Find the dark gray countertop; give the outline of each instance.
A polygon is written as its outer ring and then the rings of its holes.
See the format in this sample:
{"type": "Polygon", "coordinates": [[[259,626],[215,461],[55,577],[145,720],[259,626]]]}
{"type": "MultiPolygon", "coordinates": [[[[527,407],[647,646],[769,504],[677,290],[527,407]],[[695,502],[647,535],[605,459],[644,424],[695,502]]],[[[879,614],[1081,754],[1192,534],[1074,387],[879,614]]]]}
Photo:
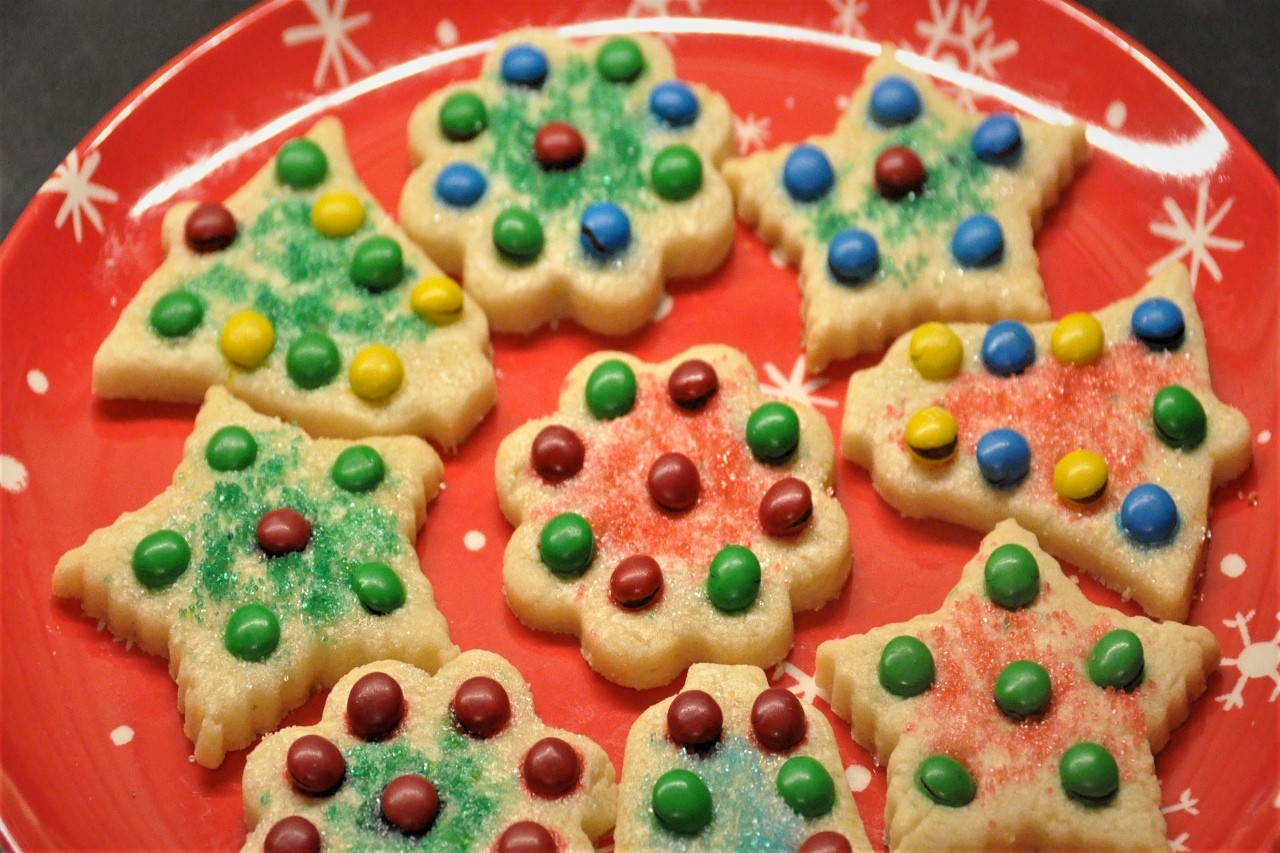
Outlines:
{"type": "MultiPolygon", "coordinates": [[[[6,234],[35,191],[81,137],[121,98],[179,51],[252,3],[246,0],[54,0],[3,0],[0,4],[0,234],[6,234]]],[[[1221,110],[1276,171],[1280,171],[1280,0],[1082,0],[1083,4],[1109,20],[1170,65],[1221,110]]]]}

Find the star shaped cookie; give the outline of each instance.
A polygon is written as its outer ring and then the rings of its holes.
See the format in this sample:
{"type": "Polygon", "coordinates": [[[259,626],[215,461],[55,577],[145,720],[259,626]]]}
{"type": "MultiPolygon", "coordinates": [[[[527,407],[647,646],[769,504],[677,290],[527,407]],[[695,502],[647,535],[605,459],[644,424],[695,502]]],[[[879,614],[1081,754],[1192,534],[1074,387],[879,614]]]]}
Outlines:
{"type": "Polygon", "coordinates": [[[885,817],[890,849],[897,851],[1008,849],[1168,850],[1153,756],[1187,715],[1219,660],[1218,644],[1208,629],[1123,615],[1090,603],[1027,531],[1006,520],[987,537],[938,612],[823,644],[818,649],[816,678],[830,693],[833,710],[851,723],[854,737],[887,764],[888,786],[885,817]]]}
{"type": "Polygon", "coordinates": [[[288,728],[264,738],[245,762],[243,793],[248,834],[244,851],[347,850],[484,850],[499,853],[551,850],[587,851],[613,824],[616,802],[615,771],[603,749],[586,737],[546,726],[536,715],[529,687],[511,663],[488,651],[466,651],[432,676],[408,664],[386,660],[362,666],[345,675],[328,697],[322,719],[314,726],[288,728]]]}
{"type": "Polygon", "coordinates": [[[86,615],[103,620],[114,634],[168,660],[178,687],[178,703],[198,764],[217,768],[228,751],[243,748],[318,690],[333,684],[352,667],[374,660],[397,657],[433,672],[457,653],[415,553],[414,539],[425,518],[426,501],[441,487],[442,467],[436,452],[416,437],[376,438],[360,443],[310,438],[298,428],[255,412],[220,387],[210,388],[170,487],[142,509],[127,513],[60,558],[53,573],[54,594],[81,599],[86,615]]]}
{"type": "Polygon", "coordinates": [[[489,357],[488,325],[482,310],[399,230],[362,185],[347,154],[339,121],[326,117],[306,135],[287,141],[255,177],[223,203],[180,202],[166,213],[161,234],[167,257],[131,300],[94,357],[93,388],[100,397],[199,402],[208,386],[223,385],[259,410],[295,421],[313,434],[349,438],[380,434],[422,434],[449,448],[462,441],[493,404],[497,390],[489,357]]]}
{"type": "Polygon", "coordinates": [[[647,709],[632,726],[626,745],[615,839],[617,851],[650,851],[797,850],[803,853],[831,853],[872,850],[845,778],[836,739],[827,718],[784,688],[770,688],[763,671],[756,667],[697,664],[690,667],[684,688],[673,697],[647,709]]]}
{"type": "Polygon", "coordinates": [[[409,127],[410,148],[417,166],[404,187],[400,210],[405,230],[446,270],[461,277],[498,332],[527,332],[564,316],[599,334],[623,334],[649,323],[660,302],[665,279],[704,276],[720,266],[730,249],[735,228],[731,193],[716,169],[733,147],[732,116],[723,98],[702,86],[677,79],[671,53],[657,40],[637,33],[575,45],[547,30],[525,29],[502,36],[486,57],[480,77],[436,90],[414,110],[409,127]]]}
{"type": "Polygon", "coordinates": [[[878,366],[852,375],[849,383],[842,432],[842,454],[869,469],[878,493],[906,515],[941,518],[985,531],[1010,516],[1037,534],[1048,550],[1094,576],[1159,619],[1186,619],[1205,544],[1210,490],[1244,472],[1250,461],[1250,431],[1243,414],[1213,396],[1203,330],[1185,268],[1170,264],[1134,296],[1094,312],[1070,314],[1058,321],[1027,325],[1007,320],[993,325],[926,323],[894,343],[878,366]]]}
{"type": "Polygon", "coordinates": [[[738,351],[717,345],[696,347],[660,364],[648,364],[621,352],[598,352],[576,365],[566,379],[556,414],[523,425],[501,442],[495,464],[499,504],[516,529],[504,553],[504,588],[509,605],[521,621],[534,629],[579,635],[587,662],[611,682],[638,688],[665,685],[693,661],[776,665],[793,645],[793,610],[817,609],[839,594],[850,569],[850,525],[831,492],[835,455],[827,422],[809,405],[769,400],[761,391],[752,364],[738,351]]]}
{"type": "Polygon", "coordinates": [[[736,197],[739,214],[800,268],[805,357],[810,372],[822,371],[830,362],[881,348],[901,332],[924,320],[1045,319],[1049,313],[1033,246],[1034,230],[1088,153],[1082,126],[1055,126],[1007,113],[985,115],[966,111],[940,93],[926,77],[899,62],[891,45],[884,45],[832,134],[726,162],[724,173],[736,197]]]}

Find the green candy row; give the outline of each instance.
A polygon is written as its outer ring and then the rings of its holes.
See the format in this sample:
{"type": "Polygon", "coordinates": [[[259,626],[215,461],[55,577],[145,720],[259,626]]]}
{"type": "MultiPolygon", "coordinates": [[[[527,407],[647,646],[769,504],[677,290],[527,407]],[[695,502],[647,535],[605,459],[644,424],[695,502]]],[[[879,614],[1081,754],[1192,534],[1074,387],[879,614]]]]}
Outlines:
{"type": "MultiPolygon", "coordinates": [[[[652,787],[651,804],[654,815],[662,826],[678,835],[693,836],[699,833],[709,825],[713,817],[713,800],[705,781],[694,772],[684,769],[673,769],[663,774],[652,787]]],[[[829,771],[819,762],[810,756],[796,756],[787,760],[779,769],[775,781],[776,792],[794,812],[806,818],[819,818],[831,812],[835,803],[835,786],[829,771]]]]}
{"type": "MultiPolygon", "coordinates": [[[[1119,790],[1119,769],[1114,757],[1104,746],[1091,742],[1080,742],[1066,749],[1059,762],[1059,779],[1063,790],[1072,800],[1089,807],[1104,806],[1113,801],[1119,790]]],[[[933,803],[950,808],[964,807],[973,801],[977,793],[977,786],[973,777],[962,763],[947,755],[936,754],[928,757],[919,764],[914,778],[917,789],[933,803]]]]}
{"type": "MultiPolygon", "coordinates": [[[[366,445],[354,445],[343,450],[336,458],[330,470],[330,477],[337,486],[348,492],[361,493],[369,491],[381,484],[386,475],[385,462],[375,449],[366,445]]],[[[257,457],[259,446],[253,434],[243,427],[232,425],[218,429],[206,444],[205,457],[207,463],[214,471],[227,472],[244,470],[253,464],[257,457]]]]}

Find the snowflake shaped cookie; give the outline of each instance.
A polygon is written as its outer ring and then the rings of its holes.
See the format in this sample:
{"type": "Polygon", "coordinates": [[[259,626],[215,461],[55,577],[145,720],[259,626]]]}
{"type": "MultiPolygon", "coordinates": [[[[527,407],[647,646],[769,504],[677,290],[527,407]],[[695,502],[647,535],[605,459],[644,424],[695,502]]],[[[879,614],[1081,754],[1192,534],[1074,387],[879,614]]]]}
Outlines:
{"type": "Polygon", "coordinates": [[[632,727],[626,745],[615,839],[617,851],[678,850],[682,851],[763,850],[798,850],[806,853],[871,850],[845,776],[834,734],[826,716],[784,688],[770,688],[763,671],[756,667],[696,664],[690,668],[682,691],[645,711],[632,727]]]}
{"type": "Polygon", "coordinates": [[[1006,520],[987,537],[938,612],[820,645],[817,657],[817,680],[830,691],[832,708],[851,723],[854,737],[887,764],[888,786],[885,818],[890,847],[896,851],[955,849],[1084,849],[1167,850],[1166,831],[1153,756],[1187,715],[1219,660],[1218,644],[1208,629],[1129,616],[1090,603],[1027,531],[1006,520]]]}
{"type": "Polygon", "coordinates": [[[535,714],[530,688],[513,665],[490,651],[467,651],[432,675],[398,661],[378,661],[346,674],[328,697],[322,719],[314,726],[288,728],[267,737],[251,753],[245,767],[243,793],[248,831],[244,851],[343,850],[485,850],[497,853],[550,850],[588,851],[613,823],[616,797],[615,771],[603,749],[587,737],[546,726],[535,714]]]}
{"type": "Polygon", "coordinates": [[[504,554],[504,588],[509,605],[522,622],[535,629],[579,635],[587,663],[612,682],[640,689],[665,684],[694,661],[774,666],[793,645],[793,611],[819,608],[838,594],[850,571],[850,525],[831,493],[835,454],[826,422],[810,405],[771,401],[760,391],[754,369],[742,354],[725,346],[700,346],[663,363],[649,365],[623,353],[601,352],[584,359],[568,374],[556,414],[524,424],[501,443],[496,460],[497,489],[504,514],[517,527],[504,554]]]}
{"type": "Polygon", "coordinates": [[[1032,242],[1042,216],[1088,153],[1081,126],[1054,126],[1007,114],[984,115],[965,111],[939,93],[926,77],[901,65],[888,45],[872,64],[833,133],[726,163],[725,176],[734,190],[740,215],[800,268],[805,356],[810,371],[818,372],[834,360],[877,349],[921,320],[993,320],[1006,315],[1032,321],[1049,316],[1032,242]]]}
{"type": "Polygon", "coordinates": [[[855,374],[850,380],[842,430],[842,453],[870,470],[876,489],[888,502],[908,515],[941,518],[985,531],[1010,516],[1035,532],[1049,549],[1160,618],[1183,620],[1188,613],[1205,540],[1211,489],[1239,475],[1250,463],[1250,430],[1242,414],[1213,396],[1204,334],[1185,269],[1172,264],[1135,295],[1096,312],[1071,314],[1058,321],[1029,325],[1006,320],[992,325],[927,323],[895,342],[878,366],[855,374]]]}
{"type": "Polygon", "coordinates": [[[295,421],[314,434],[348,438],[377,434],[419,434],[451,447],[465,438],[493,404],[497,390],[489,358],[488,327],[482,310],[400,232],[360,183],[344,146],[340,123],[330,117],[316,124],[307,135],[286,142],[272,161],[223,204],[182,202],[165,214],[162,235],[167,257],[127,306],[94,358],[94,391],[101,396],[197,402],[211,385],[223,385],[259,410],[295,421]]]}
{"type": "Polygon", "coordinates": [[[401,219],[407,231],[482,304],[495,330],[524,333],[564,316],[605,335],[630,332],[649,322],[662,299],[664,279],[702,276],[716,269],[728,254],[734,231],[732,199],[716,168],[730,153],[734,143],[733,118],[723,98],[704,87],[675,79],[672,55],[657,41],[639,34],[574,45],[545,30],[521,30],[502,37],[487,57],[480,77],[436,91],[415,109],[408,129],[416,168],[408,180],[401,201],[401,219]]]}
{"type": "Polygon", "coordinates": [[[355,665],[392,656],[433,671],[458,653],[420,567],[413,540],[442,478],[441,460],[421,439],[407,437],[371,439],[362,444],[327,439],[311,440],[300,429],[255,412],[220,387],[213,387],[197,417],[172,486],[140,510],[127,513],[58,560],[52,579],[56,595],[81,599],[86,614],[104,620],[111,632],[151,653],[168,657],[197,763],[217,768],[228,751],[245,747],[315,691],[332,684],[355,665]]]}

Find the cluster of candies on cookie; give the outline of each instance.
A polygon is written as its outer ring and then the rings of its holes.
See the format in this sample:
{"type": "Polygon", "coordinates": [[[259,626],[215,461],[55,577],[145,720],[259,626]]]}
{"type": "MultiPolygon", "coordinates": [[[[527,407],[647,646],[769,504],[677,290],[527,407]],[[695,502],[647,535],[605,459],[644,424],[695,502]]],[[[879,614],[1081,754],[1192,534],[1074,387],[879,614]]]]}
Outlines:
{"type": "Polygon", "coordinates": [[[204,463],[214,482],[193,507],[185,505],[170,517],[178,523],[147,533],[135,546],[131,563],[134,580],[149,592],[160,593],[174,587],[189,572],[190,603],[180,614],[203,625],[214,605],[234,605],[221,630],[226,652],[244,662],[260,662],[272,657],[282,640],[281,614],[295,613],[311,626],[325,626],[358,606],[373,614],[390,614],[406,603],[405,583],[384,560],[409,552],[394,515],[371,496],[388,475],[381,454],[365,444],[348,447],[335,458],[327,484],[315,489],[290,481],[300,462],[300,449],[286,431],[253,432],[232,424],[215,431],[204,448],[204,463]]]}
{"type": "Polygon", "coordinates": [[[648,209],[655,198],[675,202],[692,198],[702,188],[703,162],[690,146],[673,142],[653,152],[650,137],[655,129],[668,134],[693,130],[702,109],[693,88],[676,78],[655,84],[642,80],[646,67],[644,55],[636,41],[621,35],[601,43],[591,64],[572,54],[561,67],[552,67],[545,52],[535,44],[517,43],[507,48],[500,60],[501,96],[488,105],[474,90],[459,89],[443,101],[438,117],[440,131],[448,141],[460,144],[454,159],[438,175],[434,189],[437,197],[452,209],[465,210],[477,205],[489,191],[490,179],[500,179],[516,200],[496,213],[492,223],[492,244],[499,257],[512,265],[535,263],[545,248],[544,225],[577,229],[584,263],[608,262],[623,256],[633,239],[632,222],[626,208],[648,209]],[[636,98],[632,89],[648,87],[648,99],[636,98]],[[576,215],[576,221],[557,215],[563,210],[576,215]],[[647,175],[637,166],[648,162],[647,175]]]}
{"type": "MultiPolygon", "coordinates": [[[[794,457],[800,445],[800,422],[795,410],[783,402],[765,402],[751,412],[740,435],[719,403],[720,379],[712,364],[697,358],[681,362],[670,373],[665,384],[655,381],[639,382],[631,367],[617,358],[603,361],[589,374],[584,391],[587,410],[596,421],[610,424],[618,438],[613,444],[607,436],[591,448],[598,477],[579,488],[588,453],[582,438],[566,426],[555,424],[542,428],[531,445],[530,464],[545,483],[566,485],[556,501],[604,517],[613,550],[628,554],[613,567],[608,587],[609,598],[620,611],[639,613],[660,599],[664,585],[662,567],[643,547],[664,547],[694,562],[701,539],[676,542],[677,532],[664,525],[661,535],[643,525],[650,513],[657,523],[677,521],[703,503],[702,517],[720,525],[717,532],[747,541],[723,546],[709,561],[705,585],[706,600],[720,612],[733,613],[751,608],[759,593],[762,575],[760,560],[747,544],[759,532],[774,537],[798,536],[808,525],[813,513],[812,491],[802,479],[788,476],[775,480],[757,500],[750,489],[794,457]],[[647,463],[646,487],[652,507],[647,513],[627,500],[619,500],[610,452],[627,453],[628,417],[646,424],[641,434],[669,438],[696,430],[704,453],[716,457],[721,481],[711,490],[701,481],[698,465],[683,452],[658,452],[647,463]],[[608,494],[583,494],[591,488],[607,490],[608,494]],[[759,500],[749,507],[735,504],[759,500]]],[[[539,540],[539,559],[555,575],[571,578],[585,574],[597,558],[598,532],[578,510],[554,514],[542,527],[539,540]]]]}
{"type": "MultiPolygon", "coordinates": [[[[554,735],[537,740],[522,755],[517,775],[493,766],[494,745],[510,732],[511,700],[502,684],[489,676],[477,675],[461,682],[448,705],[447,719],[414,728],[432,730],[437,743],[425,753],[406,730],[414,710],[405,699],[402,685],[388,673],[373,671],[356,680],[347,698],[345,721],[349,734],[342,746],[321,734],[308,733],[296,738],[287,749],[284,772],[289,785],[298,794],[331,804],[323,812],[327,832],[356,834],[341,845],[353,849],[489,849],[497,853],[552,853],[562,847],[557,833],[534,820],[516,820],[495,832],[495,815],[521,787],[530,797],[551,802],[579,789],[583,772],[581,757],[573,746],[554,735]]],[[[322,849],[322,830],[306,816],[295,814],[278,819],[267,831],[263,845],[264,853],[315,853],[322,849]]]]}
{"type": "MultiPolygon", "coordinates": [[[[1031,473],[1034,442],[1040,452],[1053,454],[1052,487],[1059,499],[1071,508],[1086,509],[1103,501],[1123,464],[1122,479],[1136,479],[1132,468],[1141,462],[1147,435],[1154,433],[1165,446],[1184,453],[1198,448],[1207,435],[1205,407],[1192,391],[1172,380],[1189,365],[1161,357],[1182,347],[1186,327],[1181,309],[1169,299],[1154,297],[1137,304],[1130,317],[1132,340],[1107,346],[1102,325],[1091,313],[1070,313],[1055,325],[1050,341],[1050,359],[1037,359],[1035,340],[1025,324],[1003,320],[988,328],[981,344],[981,360],[987,376],[960,376],[965,354],[959,337],[947,325],[931,321],[917,328],[910,339],[909,356],[916,371],[928,381],[955,381],[940,403],[917,410],[906,422],[903,440],[913,459],[925,467],[951,464],[959,451],[962,434],[976,438],[971,450],[984,482],[993,490],[1018,490],[1031,473]],[[1081,441],[1109,445],[1107,454],[1088,446],[1068,448],[1068,443],[1081,441]],[[1013,420],[1019,428],[985,426],[992,419],[1013,420]],[[1120,407],[1135,406],[1132,426],[1120,407]]],[[[1160,546],[1172,540],[1179,530],[1179,513],[1170,492],[1154,482],[1138,482],[1126,491],[1118,511],[1118,526],[1136,546],[1160,546]]]]}
{"type": "Polygon", "coordinates": [[[671,836],[692,838],[704,835],[730,846],[749,838],[758,838],[764,849],[798,849],[803,853],[848,853],[852,848],[849,840],[836,831],[809,832],[804,823],[830,815],[836,803],[836,783],[823,763],[803,752],[809,725],[800,699],[784,688],[768,688],[759,693],[750,708],[748,724],[729,727],[750,732],[750,737],[726,733],[724,711],[711,694],[695,689],[682,691],[669,704],[666,716],[666,739],[678,752],[671,761],[680,765],[660,773],[651,788],[650,807],[657,824],[671,836]]]}
{"type": "Polygon", "coordinates": [[[827,270],[833,283],[853,287],[890,276],[908,286],[927,261],[917,250],[903,257],[895,248],[925,234],[948,233],[950,253],[956,264],[965,269],[983,269],[1000,265],[1004,255],[1004,233],[999,221],[987,212],[994,205],[987,192],[988,170],[1017,168],[1024,141],[1018,119],[1002,112],[987,117],[970,134],[959,131],[940,117],[927,115],[917,86],[898,74],[879,79],[871,91],[866,119],[872,127],[889,134],[871,162],[856,152],[854,163],[833,163],[827,152],[812,143],[799,144],[789,153],[782,167],[781,182],[790,200],[811,219],[814,239],[826,245],[827,270]],[[854,209],[841,208],[836,182],[850,182],[854,209]]]}
{"type": "Polygon", "coordinates": [[[284,143],[275,160],[275,192],[269,193],[266,207],[250,221],[240,223],[224,205],[208,201],[193,208],[184,223],[184,241],[198,261],[197,270],[155,303],[148,318],[151,331],[165,341],[182,342],[208,321],[222,322],[216,340],[226,361],[244,371],[261,367],[276,352],[283,351],[285,371],[295,387],[305,391],[326,387],[339,378],[347,350],[346,380],[352,393],[372,403],[387,400],[402,387],[406,369],[395,347],[400,341],[423,341],[432,328],[456,322],[463,312],[463,291],[448,277],[430,276],[418,281],[416,271],[405,262],[400,242],[377,231],[364,202],[352,192],[337,189],[320,192],[317,188],[331,175],[327,156],[318,144],[301,136],[284,143]]]}
{"type": "Polygon", "coordinates": [[[993,788],[1018,781],[1056,763],[1062,795],[1086,806],[1102,807],[1115,801],[1123,776],[1114,751],[1145,741],[1145,725],[1137,694],[1145,680],[1144,645],[1133,631],[1092,626],[1077,634],[1071,615],[1050,610],[1048,601],[1038,614],[1030,608],[1052,591],[1042,586],[1035,556],[1021,544],[1008,543],[995,548],[984,565],[984,599],[962,599],[941,625],[924,630],[925,639],[908,633],[894,637],[882,646],[877,667],[879,686],[892,696],[917,702],[917,718],[933,720],[940,728],[939,749],[914,768],[916,790],[938,805],[961,809],[976,800],[983,785],[993,788]],[[1111,749],[1095,740],[1074,739],[1071,728],[1083,724],[1101,732],[1112,721],[1124,722],[1127,732],[1104,735],[1120,746],[1111,749]],[[1000,754],[991,767],[982,766],[988,747],[1000,754]],[[1069,637],[1080,637],[1059,650],[1051,645],[1069,637]]]}

